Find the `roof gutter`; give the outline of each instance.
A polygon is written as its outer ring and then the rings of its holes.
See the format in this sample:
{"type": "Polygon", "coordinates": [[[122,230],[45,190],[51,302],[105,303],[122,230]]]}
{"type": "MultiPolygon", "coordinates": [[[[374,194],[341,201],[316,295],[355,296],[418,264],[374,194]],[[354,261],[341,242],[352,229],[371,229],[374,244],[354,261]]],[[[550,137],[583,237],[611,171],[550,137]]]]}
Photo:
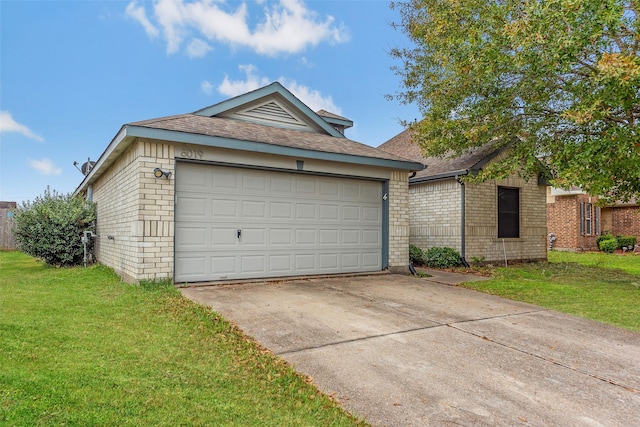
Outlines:
{"type": "Polygon", "coordinates": [[[449,178],[453,178],[457,180],[459,176],[464,176],[468,174],[469,170],[465,169],[463,170],[454,171],[423,177],[418,177],[420,178],[410,180],[410,184],[414,184],[427,182],[445,179],[449,178]]]}

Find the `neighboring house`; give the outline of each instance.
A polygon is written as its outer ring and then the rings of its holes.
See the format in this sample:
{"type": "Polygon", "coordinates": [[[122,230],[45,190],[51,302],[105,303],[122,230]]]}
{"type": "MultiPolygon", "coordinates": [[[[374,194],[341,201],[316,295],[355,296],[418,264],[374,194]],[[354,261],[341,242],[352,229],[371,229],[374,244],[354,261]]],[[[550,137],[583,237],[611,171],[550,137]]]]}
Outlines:
{"type": "Polygon", "coordinates": [[[566,190],[550,187],[547,191],[547,216],[548,232],[553,234],[556,238],[553,247],[558,249],[579,250],[598,250],[596,240],[598,236],[607,233],[614,235],[636,236],[640,242],[640,207],[636,200],[631,200],[625,203],[621,202],[612,205],[598,206],[598,197],[589,195],[576,186],[566,190]]]}
{"type": "Polygon", "coordinates": [[[324,111],[315,113],[277,82],[267,86],[192,113],[135,122],[123,126],[76,190],[97,204],[97,232],[95,254],[98,261],[112,268],[127,281],[169,278],[176,283],[391,270],[408,271],[407,175],[410,171],[422,169],[422,165],[347,139],[343,130],[353,125],[350,120],[324,111]]]}
{"type": "Polygon", "coordinates": [[[471,150],[456,158],[426,158],[422,156],[420,148],[412,139],[410,130],[406,130],[379,146],[381,150],[423,163],[427,168],[410,176],[409,185],[409,205],[410,243],[423,249],[434,247],[450,247],[458,250],[467,261],[503,262],[507,260],[531,260],[546,259],[547,251],[546,205],[545,200],[546,183],[536,176],[528,180],[515,176],[500,180],[491,180],[481,183],[464,183],[461,178],[476,173],[485,165],[500,158],[503,152],[486,147],[471,150]]]}

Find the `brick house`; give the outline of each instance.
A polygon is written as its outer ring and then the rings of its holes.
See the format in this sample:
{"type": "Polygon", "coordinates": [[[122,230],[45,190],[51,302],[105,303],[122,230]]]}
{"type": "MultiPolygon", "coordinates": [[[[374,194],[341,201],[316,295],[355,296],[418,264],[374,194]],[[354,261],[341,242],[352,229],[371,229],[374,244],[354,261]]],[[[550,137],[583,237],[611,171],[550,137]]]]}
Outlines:
{"type": "Polygon", "coordinates": [[[456,158],[426,158],[422,156],[420,149],[412,140],[410,130],[406,130],[381,145],[379,149],[423,163],[427,168],[411,175],[409,182],[409,207],[410,243],[423,249],[434,247],[450,247],[456,249],[467,261],[480,260],[491,262],[510,260],[530,260],[547,259],[546,205],[545,200],[546,183],[537,177],[527,180],[514,175],[502,180],[491,180],[481,183],[463,183],[461,177],[476,173],[485,165],[501,157],[501,151],[486,147],[471,150],[456,158]]]}
{"type": "Polygon", "coordinates": [[[76,193],[94,201],[97,207],[96,260],[114,269],[126,281],[169,278],[177,283],[386,270],[408,271],[408,172],[423,169],[420,164],[347,139],[343,131],[354,124],[349,119],[324,111],[314,112],[277,82],[192,113],[130,123],[123,126],[76,189],[76,193]]]}
{"type": "Polygon", "coordinates": [[[602,206],[597,205],[598,197],[589,195],[576,186],[566,190],[549,187],[547,191],[547,216],[548,232],[553,233],[556,238],[553,248],[572,250],[598,250],[596,239],[601,235],[607,233],[614,235],[636,236],[640,242],[640,207],[635,199],[625,203],[621,202],[612,205],[602,206]]]}

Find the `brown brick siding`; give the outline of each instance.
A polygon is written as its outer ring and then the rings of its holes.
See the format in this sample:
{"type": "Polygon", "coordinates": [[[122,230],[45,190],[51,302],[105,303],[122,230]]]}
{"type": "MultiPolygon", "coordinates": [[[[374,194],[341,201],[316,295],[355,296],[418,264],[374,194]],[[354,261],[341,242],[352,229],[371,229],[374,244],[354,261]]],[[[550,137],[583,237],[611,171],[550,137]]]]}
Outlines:
{"type": "Polygon", "coordinates": [[[603,233],[609,232],[614,235],[628,235],[640,237],[640,208],[636,206],[616,206],[599,208],[596,203],[599,198],[583,194],[550,196],[550,190],[547,195],[547,224],[548,231],[556,236],[555,248],[561,249],[584,250],[597,250],[597,237],[603,233]],[[591,203],[593,211],[597,208],[600,209],[599,222],[599,230],[596,231],[595,212],[592,211],[593,225],[592,234],[587,234],[585,229],[584,234],[580,234],[580,203],[591,203]]]}
{"type": "Polygon", "coordinates": [[[640,243],[640,207],[636,206],[620,206],[610,208],[612,220],[612,227],[611,231],[613,235],[618,235],[633,236],[637,237],[640,243]]]}

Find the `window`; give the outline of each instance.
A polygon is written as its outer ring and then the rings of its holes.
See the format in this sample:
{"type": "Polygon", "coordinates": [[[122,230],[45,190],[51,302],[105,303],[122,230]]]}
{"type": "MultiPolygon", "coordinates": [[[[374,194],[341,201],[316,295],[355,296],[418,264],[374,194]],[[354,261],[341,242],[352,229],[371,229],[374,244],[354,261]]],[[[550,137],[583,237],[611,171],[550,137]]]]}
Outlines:
{"type": "Polygon", "coordinates": [[[519,208],[520,204],[519,199],[519,189],[515,188],[498,187],[498,238],[519,238],[520,225],[519,220],[519,208]]]}
{"type": "Polygon", "coordinates": [[[585,235],[599,235],[600,231],[600,213],[598,207],[594,207],[592,203],[580,202],[580,234],[584,236],[585,235]]]}

